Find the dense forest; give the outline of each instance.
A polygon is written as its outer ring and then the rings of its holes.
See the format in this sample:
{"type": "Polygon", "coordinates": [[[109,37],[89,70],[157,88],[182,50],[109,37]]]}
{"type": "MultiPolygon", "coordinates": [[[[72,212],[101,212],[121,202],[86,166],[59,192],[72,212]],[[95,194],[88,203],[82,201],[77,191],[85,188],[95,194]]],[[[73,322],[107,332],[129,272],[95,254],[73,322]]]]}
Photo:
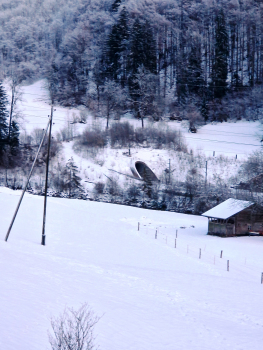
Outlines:
{"type": "MultiPolygon", "coordinates": [[[[235,178],[223,180],[215,174],[211,184],[207,183],[201,168],[209,161],[199,154],[194,156],[181,141],[181,136],[169,130],[164,131],[145,126],[145,118],[158,121],[168,117],[172,120],[188,120],[190,131],[205,123],[233,120],[262,120],[263,104],[262,94],[263,80],[263,2],[254,0],[241,1],[177,0],[1,0],[0,5],[0,81],[8,78],[11,97],[8,105],[5,90],[0,82],[0,151],[1,183],[19,189],[23,182],[12,171],[16,166],[26,173],[33,159],[34,147],[22,142],[19,136],[19,126],[16,120],[15,110],[20,84],[29,84],[39,79],[46,79],[52,103],[70,107],[83,106],[95,117],[107,118],[106,131],[98,128],[85,131],[76,141],[74,150],[85,151],[99,163],[97,155],[107,144],[113,149],[117,147],[129,148],[148,143],[150,147],[169,151],[173,150],[174,162],[185,168],[185,182],[170,180],[170,168],[165,170],[157,187],[145,183],[140,185],[130,184],[121,189],[117,180],[109,179],[107,183],[96,179],[91,199],[115,201],[120,203],[138,205],[160,209],[199,213],[218,202],[232,196],[263,202],[252,187],[250,193],[238,193],[234,184],[262,174],[262,152],[253,154],[244,162],[235,178]],[[140,120],[141,129],[134,129],[127,123],[110,123],[110,118],[118,119],[126,112],[140,120]]],[[[78,195],[86,198],[79,189],[80,182],[74,162],[71,158],[68,163],[60,165],[51,172],[50,183],[57,196],[64,192],[69,196],[78,195]]],[[[42,175],[47,155],[43,148],[37,164],[39,168],[34,179],[36,188],[42,193],[42,175]]],[[[56,157],[60,148],[60,141],[67,140],[63,138],[56,141],[52,140],[51,157],[56,157]]],[[[217,161],[221,167],[228,167],[232,160],[220,157],[217,161]]],[[[35,135],[42,134],[42,130],[35,130],[35,135]]],[[[215,160],[209,159],[211,165],[215,160]]]]}
{"type": "Polygon", "coordinates": [[[2,1],[0,7],[0,57],[2,78],[11,77],[18,83],[44,77],[48,79],[52,100],[66,106],[85,105],[97,115],[104,115],[109,119],[112,114],[121,114],[127,110],[131,110],[135,116],[142,119],[148,115],[158,121],[163,115],[178,116],[189,119],[190,126],[213,120],[222,121],[232,118],[258,119],[262,105],[263,59],[263,2],[258,0],[206,1],[166,0],[25,0],[2,1]]]}

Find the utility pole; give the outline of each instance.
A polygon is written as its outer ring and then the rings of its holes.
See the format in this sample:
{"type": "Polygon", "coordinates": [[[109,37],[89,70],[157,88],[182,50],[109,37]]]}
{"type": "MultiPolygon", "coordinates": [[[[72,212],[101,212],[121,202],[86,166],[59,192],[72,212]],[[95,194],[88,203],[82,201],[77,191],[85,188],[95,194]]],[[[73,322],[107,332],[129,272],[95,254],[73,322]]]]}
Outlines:
{"type": "Polygon", "coordinates": [[[37,152],[28,177],[26,184],[22,193],[18,204],[14,214],[8,230],[5,239],[5,241],[7,241],[12,228],[14,222],[19,209],[21,203],[24,195],[26,191],[30,178],[32,173],[38,156],[41,148],[50,123],[50,120],[49,120],[46,128],[43,134],[43,136],[37,152]]]}
{"type": "Polygon", "coordinates": [[[206,168],[205,181],[205,189],[207,186],[207,160],[206,162],[206,168]]]}
{"type": "Polygon", "coordinates": [[[12,84],[12,90],[11,88],[12,93],[11,102],[10,111],[9,122],[9,126],[8,139],[10,142],[11,130],[12,122],[13,110],[14,106],[15,92],[15,88],[16,88],[15,84],[12,84]]]}
{"type": "Polygon", "coordinates": [[[170,181],[171,169],[171,163],[169,158],[169,183],[170,185],[170,181]]]}
{"type": "Polygon", "coordinates": [[[45,189],[44,202],[43,223],[42,232],[42,236],[41,245],[45,245],[45,232],[46,214],[47,195],[48,183],[48,179],[49,161],[50,152],[51,134],[52,127],[53,111],[53,106],[51,106],[50,126],[49,129],[48,148],[47,156],[46,171],[45,189]]]}

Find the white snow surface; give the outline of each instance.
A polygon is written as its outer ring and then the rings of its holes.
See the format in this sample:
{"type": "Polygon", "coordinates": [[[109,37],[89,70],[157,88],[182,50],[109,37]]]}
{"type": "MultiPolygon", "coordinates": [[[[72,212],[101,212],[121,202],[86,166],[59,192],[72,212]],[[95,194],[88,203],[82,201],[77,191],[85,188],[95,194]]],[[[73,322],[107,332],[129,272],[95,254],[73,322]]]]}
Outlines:
{"type": "MultiPolygon", "coordinates": [[[[263,130],[262,124],[258,121],[244,121],[216,123],[204,125],[198,129],[198,133],[194,134],[188,132],[189,124],[187,121],[182,122],[170,121],[168,116],[165,121],[154,123],[150,120],[145,119],[145,125],[152,125],[158,128],[167,128],[180,130],[186,141],[189,148],[198,153],[202,152],[208,156],[217,156],[221,154],[231,157],[237,156],[242,158],[255,151],[260,149],[263,130]]],[[[28,133],[32,132],[35,128],[45,128],[48,120],[47,118],[50,113],[50,101],[45,80],[39,80],[33,84],[22,86],[21,91],[22,92],[21,101],[18,101],[18,108],[24,117],[24,122],[20,123],[20,127],[28,133]]],[[[76,135],[86,127],[92,128],[94,121],[93,117],[89,114],[86,125],[77,123],[72,126],[70,123],[80,115],[81,108],[70,108],[55,106],[54,117],[54,124],[52,128],[54,135],[63,128],[67,128],[71,125],[73,129],[73,134],[76,135]]],[[[141,121],[130,117],[127,113],[127,116],[122,117],[121,121],[127,120],[136,127],[141,127],[141,121]]],[[[102,127],[106,127],[106,116],[100,119],[102,127]]],[[[5,81],[5,87],[10,97],[11,91],[7,81],[5,81]]],[[[110,123],[114,122],[111,118],[110,123]]]]}
{"type": "Polygon", "coordinates": [[[260,141],[262,140],[263,129],[262,124],[258,121],[248,121],[242,120],[242,121],[207,124],[199,128],[196,134],[188,133],[184,125],[181,125],[182,131],[185,138],[190,147],[195,151],[203,152],[208,156],[212,156],[215,151],[215,156],[222,154],[232,157],[236,155],[240,158],[246,157],[251,153],[260,149],[261,145],[260,141]]]}
{"type": "MultiPolygon", "coordinates": [[[[169,120],[168,115],[164,120],[156,123],[146,118],[145,123],[146,127],[152,127],[160,129],[175,129],[181,132],[182,138],[187,144],[188,154],[164,148],[154,149],[148,145],[137,145],[130,150],[132,157],[128,157],[128,149],[113,148],[109,147],[99,150],[77,149],[73,147],[75,141],[62,142],[61,150],[51,162],[51,167],[61,169],[71,157],[80,171],[83,186],[88,192],[93,190],[97,182],[107,182],[109,178],[124,187],[130,186],[133,180],[116,172],[132,176],[130,166],[137,161],[143,161],[151,168],[158,178],[165,182],[169,165],[171,169],[171,183],[179,183],[184,181],[191,168],[191,163],[197,170],[201,182],[207,174],[207,183],[215,184],[223,180],[235,177],[243,160],[254,151],[262,149],[261,141],[263,132],[262,125],[259,121],[255,122],[244,121],[207,124],[199,128],[197,134],[188,133],[188,121],[178,122],[169,120]]],[[[31,133],[31,143],[39,145],[39,129],[45,129],[50,113],[50,103],[45,80],[39,80],[33,84],[21,86],[22,95],[17,107],[24,119],[18,119],[20,126],[22,142],[30,142],[29,134],[31,133]]],[[[93,130],[99,127],[103,130],[106,126],[106,117],[94,118],[89,110],[81,108],[69,108],[54,106],[52,133],[53,137],[58,140],[65,139],[71,140],[85,130],[93,130]],[[81,114],[87,117],[86,124],[76,122],[81,114]]],[[[141,128],[141,121],[134,118],[128,113],[121,117],[120,122],[127,121],[135,127],[141,128]]],[[[33,175],[32,180],[41,187],[44,180],[40,175],[33,175]]],[[[5,80],[5,86],[10,97],[10,87],[5,80]]],[[[111,115],[110,124],[118,122],[111,115]]],[[[24,177],[18,174],[20,178],[24,177]]]]}
{"type": "Polygon", "coordinates": [[[49,198],[47,203],[46,246],[40,246],[43,206],[43,197],[26,194],[7,243],[3,241],[21,192],[0,187],[0,255],[1,277],[0,302],[1,325],[0,350],[32,350],[50,349],[47,332],[50,327],[50,318],[59,315],[66,306],[77,308],[87,301],[101,319],[96,326],[96,342],[102,350],[201,350],[261,350],[263,341],[263,286],[260,281],[263,270],[263,237],[221,238],[207,235],[207,218],[168,212],[154,211],[110,204],[71,199],[49,198]],[[228,259],[230,263],[230,272],[226,270],[228,259]],[[219,258],[222,249],[224,258],[219,258]],[[199,260],[200,248],[202,253],[199,260]],[[177,236],[175,249],[176,229],[177,236]]]}
{"type": "MultiPolygon", "coordinates": [[[[22,120],[18,120],[20,125],[21,130],[25,130],[29,135],[34,129],[41,128],[46,128],[48,121],[48,117],[51,113],[50,100],[48,92],[46,86],[46,80],[39,80],[34,83],[30,85],[25,85],[20,88],[21,96],[17,103],[17,108],[23,118],[22,120]]],[[[74,116],[79,117],[80,110],[76,108],[70,108],[55,106],[54,108],[52,132],[54,133],[59,132],[62,128],[67,127],[70,122],[74,119],[74,116]]],[[[5,87],[9,97],[11,96],[11,91],[7,81],[5,81],[5,87]]]]}
{"type": "Polygon", "coordinates": [[[203,216],[216,218],[225,219],[226,219],[249,207],[254,204],[253,202],[249,201],[240,200],[232,198],[230,198],[211,209],[202,214],[203,216]]]}

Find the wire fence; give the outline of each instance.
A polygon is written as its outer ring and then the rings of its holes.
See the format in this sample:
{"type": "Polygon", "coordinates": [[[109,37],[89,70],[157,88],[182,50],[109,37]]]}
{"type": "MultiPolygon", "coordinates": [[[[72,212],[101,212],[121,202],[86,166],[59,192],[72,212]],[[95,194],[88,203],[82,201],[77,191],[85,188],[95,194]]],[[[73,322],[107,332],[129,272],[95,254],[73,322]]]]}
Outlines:
{"type": "MultiPolygon", "coordinates": [[[[213,265],[214,269],[221,271],[227,271],[235,273],[241,273],[254,278],[258,276],[258,280],[263,284],[262,273],[263,275],[263,259],[259,260],[257,265],[255,262],[256,257],[253,259],[242,255],[234,256],[223,249],[213,250],[209,249],[206,244],[197,245],[196,242],[188,242],[182,231],[184,228],[180,230],[176,227],[169,226],[168,228],[138,223],[137,231],[139,231],[142,235],[147,236],[149,239],[156,240],[163,245],[174,249],[176,253],[182,256],[190,258],[199,262],[205,263],[209,265],[213,265]]],[[[255,237],[251,238],[255,240],[255,237]]]]}

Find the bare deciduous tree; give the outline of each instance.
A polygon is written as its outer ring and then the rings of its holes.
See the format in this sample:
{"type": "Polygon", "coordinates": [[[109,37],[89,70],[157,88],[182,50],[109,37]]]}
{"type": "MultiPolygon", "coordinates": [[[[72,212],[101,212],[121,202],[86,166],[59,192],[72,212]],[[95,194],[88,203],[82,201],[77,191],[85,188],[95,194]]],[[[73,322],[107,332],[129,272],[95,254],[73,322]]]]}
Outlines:
{"type": "Polygon", "coordinates": [[[200,112],[197,108],[197,107],[193,105],[189,105],[187,109],[187,115],[189,122],[189,130],[197,129],[196,128],[203,120],[202,116],[200,112]]]}
{"type": "Polygon", "coordinates": [[[142,128],[144,128],[144,118],[146,115],[150,115],[153,117],[158,113],[157,98],[157,77],[154,73],[150,73],[143,65],[138,68],[138,72],[135,76],[134,82],[136,89],[134,96],[133,105],[137,105],[138,113],[141,119],[142,124],[142,128]]]}
{"type": "Polygon", "coordinates": [[[51,324],[53,332],[53,334],[49,333],[49,340],[52,350],[90,350],[95,349],[94,340],[93,329],[95,325],[99,319],[94,313],[89,306],[85,302],[77,311],[72,308],[66,308],[63,313],[63,314],[58,317],[51,320],[51,324]]]}
{"type": "Polygon", "coordinates": [[[103,100],[104,104],[104,109],[106,113],[107,119],[107,123],[106,128],[107,130],[109,128],[109,124],[110,114],[114,111],[115,114],[120,114],[124,107],[126,97],[125,94],[124,90],[120,87],[118,85],[115,81],[106,80],[101,93],[101,99],[103,100]]]}

